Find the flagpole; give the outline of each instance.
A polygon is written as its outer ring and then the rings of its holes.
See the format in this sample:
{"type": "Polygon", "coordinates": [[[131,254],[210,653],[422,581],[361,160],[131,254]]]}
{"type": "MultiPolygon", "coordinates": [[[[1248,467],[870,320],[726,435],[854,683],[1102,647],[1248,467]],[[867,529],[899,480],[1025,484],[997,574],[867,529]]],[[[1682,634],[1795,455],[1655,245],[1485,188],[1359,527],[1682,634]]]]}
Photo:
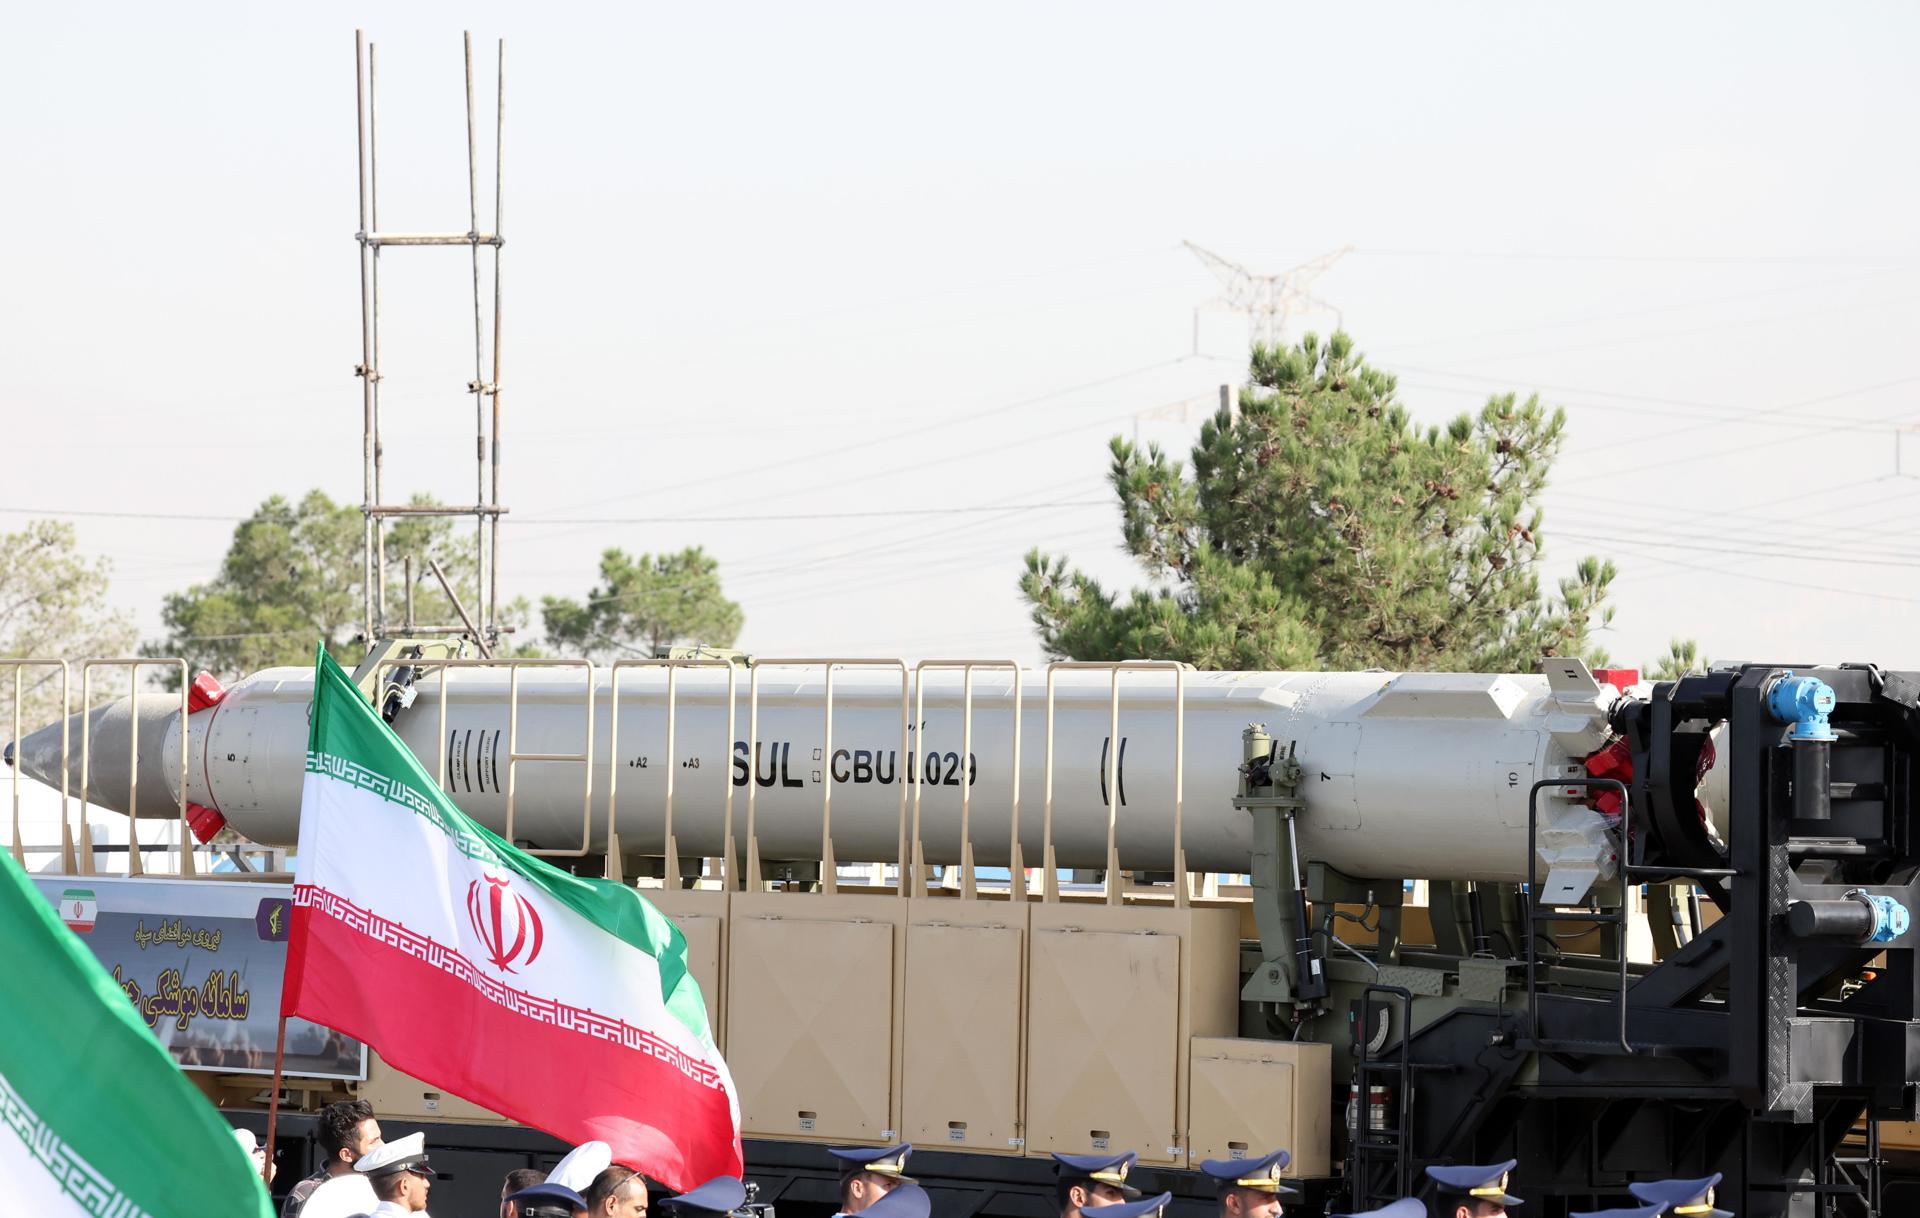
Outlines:
{"type": "Polygon", "coordinates": [[[263,1184],[270,1192],[274,1163],[274,1146],[283,1075],[284,1050],[287,1019],[283,1013],[278,1021],[269,1107],[265,1138],[265,1153],[262,1171],[263,1184]]]}

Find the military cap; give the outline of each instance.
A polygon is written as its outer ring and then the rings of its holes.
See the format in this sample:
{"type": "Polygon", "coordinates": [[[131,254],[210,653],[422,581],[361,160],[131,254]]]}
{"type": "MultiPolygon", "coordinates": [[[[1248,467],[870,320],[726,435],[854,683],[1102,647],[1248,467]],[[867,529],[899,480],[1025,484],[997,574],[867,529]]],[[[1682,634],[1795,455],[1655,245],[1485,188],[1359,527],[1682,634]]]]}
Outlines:
{"type": "Polygon", "coordinates": [[[409,1171],[425,1176],[436,1174],[428,1165],[428,1156],[424,1148],[424,1132],[417,1132],[398,1139],[387,1141],[359,1158],[354,1165],[355,1171],[372,1178],[387,1176],[403,1171],[409,1171]]]}
{"type": "Polygon", "coordinates": [[[1140,1197],[1140,1189],[1127,1184],[1127,1177],[1138,1157],[1135,1152],[1129,1151],[1116,1155],[1068,1155],[1056,1153],[1052,1155],[1058,1166],[1059,1180],[1070,1182],[1085,1181],[1110,1185],[1119,1189],[1129,1197],[1140,1197]]]}
{"type": "Polygon", "coordinates": [[[1573,1212],[1571,1218],[1659,1218],[1665,1207],[1656,1203],[1640,1207],[1616,1208],[1597,1211],[1573,1212]]]}
{"type": "Polygon", "coordinates": [[[903,1178],[903,1183],[889,1191],[862,1211],[861,1218],[928,1218],[931,1207],[929,1195],[919,1185],[903,1178]]]}
{"type": "Polygon", "coordinates": [[[1427,1209],[1424,1203],[1414,1198],[1404,1198],[1390,1203],[1383,1207],[1362,1212],[1335,1214],[1330,1218],[1427,1218],[1427,1209]]]}
{"type": "Polygon", "coordinates": [[[740,1206],[747,1196],[743,1181],[736,1177],[723,1176],[714,1178],[684,1193],[663,1199],[659,1204],[689,1218],[700,1215],[729,1214],[740,1206]]]}
{"type": "Polygon", "coordinates": [[[1097,1213],[1100,1218],[1158,1218],[1159,1213],[1170,1203],[1172,1195],[1169,1191],[1154,1196],[1132,1201],[1097,1207],[1092,1211],[1083,1211],[1083,1213],[1097,1213]]]}
{"type": "Polygon", "coordinates": [[[1633,1183],[1628,1186],[1633,1195],[1643,1202],[1662,1204],[1673,1215],[1689,1218],[1735,1218],[1731,1211],[1716,1208],[1714,1204],[1714,1187],[1724,1178],[1720,1172],[1707,1177],[1695,1179],[1676,1179],[1633,1183]]]}
{"type": "Polygon", "coordinates": [[[1398,1201],[1390,1201],[1376,1210],[1355,1210],[1350,1214],[1331,1214],[1331,1218],[1427,1218],[1427,1204],[1418,1197],[1403,1197],[1398,1201]]]}
{"type": "Polygon", "coordinates": [[[1489,1165],[1428,1166],[1425,1170],[1427,1175],[1437,1183],[1443,1193],[1460,1195],[1508,1206],[1520,1205],[1523,1201],[1506,1193],[1512,1168],[1518,1163],[1511,1159],[1501,1163],[1489,1165]]]}
{"type": "Polygon", "coordinates": [[[1241,1188],[1280,1195],[1295,1195],[1298,1191],[1287,1186],[1281,1179],[1281,1174],[1290,1161],[1290,1154],[1283,1149],[1261,1157],[1236,1160],[1204,1160],[1200,1166],[1203,1173],[1214,1180],[1220,1188],[1241,1188]]]}
{"type": "Polygon", "coordinates": [[[548,1182],[530,1186],[506,1197],[507,1201],[517,1202],[524,1218],[572,1218],[576,1211],[583,1211],[588,1207],[585,1199],[579,1192],[563,1185],[548,1182]]]}
{"type": "Polygon", "coordinates": [[[568,1152],[547,1175],[547,1183],[558,1184],[578,1192],[584,1192],[598,1175],[612,1164],[612,1150],[608,1143],[596,1140],[584,1143],[568,1152]]]}
{"type": "Polygon", "coordinates": [[[300,1213],[308,1218],[351,1218],[356,1215],[363,1215],[378,1207],[379,1201],[369,1180],[358,1172],[326,1179],[309,1196],[300,1213]]]}
{"type": "Polygon", "coordinates": [[[842,1178],[865,1172],[869,1172],[911,1183],[913,1179],[905,1174],[906,1162],[913,1149],[911,1144],[903,1143],[888,1147],[829,1148],[828,1153],[840,1161],[839,1167],[842,1178]]]}

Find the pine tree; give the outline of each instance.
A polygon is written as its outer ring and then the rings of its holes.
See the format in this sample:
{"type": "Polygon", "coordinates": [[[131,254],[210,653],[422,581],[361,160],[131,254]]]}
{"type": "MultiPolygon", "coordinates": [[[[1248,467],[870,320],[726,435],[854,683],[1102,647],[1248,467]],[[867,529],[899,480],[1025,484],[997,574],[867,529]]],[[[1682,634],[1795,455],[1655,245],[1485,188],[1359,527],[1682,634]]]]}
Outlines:
{"type": "Polygon", "coordinates": [[[1541,590],[1542,514],[1537,502],[1564,435],[1565,412],[1507,393],[1441,427],[1419,427],[1399,400],[1394,377],[1367,364],[1346,334],[1323,342],[1311,334],[1294,348],[1254,348],[1249,380],[1235,411],[1222,410],[1203,425],[1188,470],[1160,450],[1113,439],[1110,477],[1122,510],[1124,543],[1150,584],[1121,598],[1059,558],[1030,552],[1021,584],[1047,652],[1080,659],[1169,658],[1209,668],[1532,671],[1542,655],[1577,655],[1597,664],[1605,658],[1592,636],[1612,618],[1605,601],[1613,564],[1586,557],[1550,597],[1541,590]]]}

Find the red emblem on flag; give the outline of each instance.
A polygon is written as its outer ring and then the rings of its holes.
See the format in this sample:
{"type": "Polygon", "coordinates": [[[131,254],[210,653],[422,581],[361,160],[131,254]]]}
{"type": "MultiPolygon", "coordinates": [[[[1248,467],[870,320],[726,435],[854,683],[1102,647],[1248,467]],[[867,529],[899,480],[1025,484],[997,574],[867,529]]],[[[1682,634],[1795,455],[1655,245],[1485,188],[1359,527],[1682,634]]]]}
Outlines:
{"type": "Polygon", "coordinates": [[[483,883],[478,879],[470,884],[466,903],[470,922],[489,954],[491,964],[504,972],[514,972],[514,963],[530,965],[537,959],[543,944],[543,927],[537,912],[525,897],[511,889],[511,877],[486,876],[483,883]],[[526,954],[524,962],[519,960],[523,950],[526,954]]]}

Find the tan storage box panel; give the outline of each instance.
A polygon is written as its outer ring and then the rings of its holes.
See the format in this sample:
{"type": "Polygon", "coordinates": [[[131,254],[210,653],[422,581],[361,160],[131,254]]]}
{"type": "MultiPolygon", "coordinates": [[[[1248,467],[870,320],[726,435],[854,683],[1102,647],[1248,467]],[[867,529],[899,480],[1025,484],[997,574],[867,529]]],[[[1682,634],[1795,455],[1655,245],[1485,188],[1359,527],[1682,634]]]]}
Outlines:
{"type": "Polygon", "coordinates": [[[741,1102],[743,1134],[870,1145],[894,1136],[900,988],[906,900],[897,898],[787,893],[738,893],[731,896],[727,954],[727,1057],[741,1102]]]}
{"type": "Polygon", "coordinates": [[[395,1069],[369,1049],[367,1080],[356,1087],[355,1095],[370,1102],[380,1118],[413,1119],[502,1124],[510,1123],[502,1116],[450,1093],[442,1091],[395,1069]]]}
{"type": "Polygon", "coordinates": [[[901,1140],[929,1147],[1018,1153],[1020,1143],[1021,1048],[1026,930],[1026,905],[983,901],[917,900],[910,903],[906,950],[901,1140]]]}
{"type": "Polygon", "coordinates": [[[1031,906],[1028,991],[1027,1152],[1033,1154],[1136,1150],[1143,1163],[1187,1167],[1188,1041],[1192,1035],[1225,1036],[1235,1031],[1238,996],[1238,912],[1230,908],[1116,907],[1061,903],[1031,906]]]}
{"type": "Polygon", "coordinates": [[[725,1051],[725,1030],[722,1014],[725,1008],[725,933],[729,894],[723,891],[643,889],[642,894],[673,922],[687,941],[690,968],[701,990],[709,1023],[721,1048],[725,1051]]]}
{"type": "Polygon", "coordinates": [[[1330,1174],[1331,1046],[1321,1044],[1245,1039],[1195,1037],[1191,1043],[1190,1154],[1193,1160],[1246,1158],[1285,1148],[1292,1157],[1284,1175],[1295,1178],[1319,1178],[1330,1174]]]}

